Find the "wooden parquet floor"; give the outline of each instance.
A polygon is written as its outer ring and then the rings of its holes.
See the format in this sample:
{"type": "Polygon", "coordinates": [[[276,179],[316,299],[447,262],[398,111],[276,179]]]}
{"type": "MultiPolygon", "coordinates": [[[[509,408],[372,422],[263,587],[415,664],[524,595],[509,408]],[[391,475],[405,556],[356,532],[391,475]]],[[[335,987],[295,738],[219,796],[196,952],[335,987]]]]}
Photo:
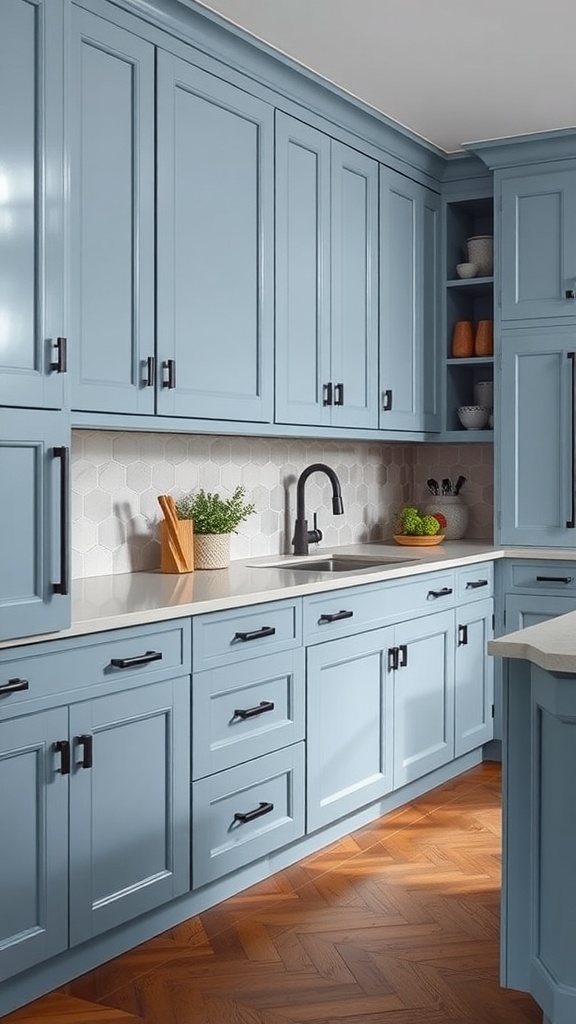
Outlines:
{"type": "Polygon", "coordinates": [[[541,1024],[542,1013],[528,995],[499,988],[500,770],[496,763],[486,763],[231,899],[4,1018],[4,1024],[316,1024],[541,1024]]]}

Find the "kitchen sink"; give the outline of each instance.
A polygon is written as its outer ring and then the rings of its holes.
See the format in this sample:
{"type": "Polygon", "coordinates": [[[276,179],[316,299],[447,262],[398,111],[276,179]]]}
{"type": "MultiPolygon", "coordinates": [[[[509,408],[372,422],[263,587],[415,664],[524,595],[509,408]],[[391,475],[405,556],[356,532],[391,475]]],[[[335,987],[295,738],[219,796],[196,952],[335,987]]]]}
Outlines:
{"type": "Polygon", "coordinates": [[[329,554],[322,557],[308,556],[300,561],[288,561],[262,566],[268,568],[279,568],[289,570],[301,570],[312,572],[333,573],[369,570],[376,570],[382,567],[405,564],[417,560],[409,558],[362,555],[335,555],[329,554]]]}

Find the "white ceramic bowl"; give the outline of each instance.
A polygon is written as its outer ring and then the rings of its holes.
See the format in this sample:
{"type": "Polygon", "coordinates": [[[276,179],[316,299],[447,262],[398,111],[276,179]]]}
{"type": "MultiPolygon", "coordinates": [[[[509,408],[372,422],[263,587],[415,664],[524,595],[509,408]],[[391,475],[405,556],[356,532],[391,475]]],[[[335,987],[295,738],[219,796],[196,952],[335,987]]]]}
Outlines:
{"type": "Polygon", "coordinates": [[[474,401],[476,405],[487,407],[491,410],[494,404],[493,399],[493,394],[494,386],[493,381],[479,381],[474,384],[473,389],[474,401]]]}
{"type": "Polygon", "coordinates": [[[456,272],[461,279],[470,279],[478,275],[478,264],[466,262],[467,263],[461,263],[456,266],[456,272]]]}
{"type": "Polygon", "coordinates": [[[476,405],[458,407],[457,411],[460,421],[466,429],[483,429],[487,425],[491,411],[488,407],[476,405]]]}

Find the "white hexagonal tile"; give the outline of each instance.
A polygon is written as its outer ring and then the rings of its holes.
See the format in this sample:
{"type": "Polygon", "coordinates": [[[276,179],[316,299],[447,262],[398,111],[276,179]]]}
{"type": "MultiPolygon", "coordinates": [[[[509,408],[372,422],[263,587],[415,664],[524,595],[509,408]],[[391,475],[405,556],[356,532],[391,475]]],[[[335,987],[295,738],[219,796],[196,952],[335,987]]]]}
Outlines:
{"type": "Polygon", "coordinates": [[[115,461],[110,461],[99,468],[98,475],[98,486],[104,490],[114,495],[117,494],[126,488],[126,477],[127,467],[115,461]]]}
{"type": "Polygon", "coordinates": [[[151,466],[151,480],[152,486],[156,489],[158,494],[164,494],[169,493],[174,486],[175,482],[175,468],[173,464],[162,460],[151,466]]]}
{"type": "Polygon", "coordinates": [[[139,494],[151,486],[151,467],[147,463],[140,461],[136,461],[126,468],[126,483],[129,489],[139,494]]]}
{"type": "Polygon", "coordinates": [[[114,438],[112,445],[112,456],[115,461],[125,466],[129,466],[139,458],[139,444],[138,435],[127,432],[119,435],[114,438]]]}
{"type": "Polygon", "coordinates": [[[100,489],[96,489],[85,496],[83,500],[83,508],[84,514],[87,518],[96,523],[100,523],[112,514],[112,499],[109,493],[100,489]]]}
{"type": "Polygon", "coordinates": [[[94,547],[85,553],[83,562],[84,568],[84,576],[89,577],[103,575],[111,575],[113,568],[112,553],[100,547],[94,547]]]}
{"type": "Polygon", "coordinates": [[[72,476],[72,487],[79,495],[84,495],[95,489],[97,485],[97,474],[96,467],[91,463],[84,461],[80,461],[73,467],[72,476]]]}
{"type": "Polygon", "coordinates": [[[177,466],[186,461],[188,454],[188,446],[186,438],[175,435],[168,435],[165,441],[165,460],[175,466],[177,466]]]}
{"type": "Polygon", "coordinates": [[[230,461],[231,459],[231,443],[229,439],[224,437],[211,440],[210,447],[210,458],[221,466],[230,461]]]}
{"type": "Polygon", "coordinates": [[[98,529],[96,524],[83,516],[75,523],[72,538],[73,547],[77,549],[81,554],[84,554],[98,543],[98,529]]]}
{"type": "Polygon", "coordinates": [[[110,516],[101,523],[98,528],[98,544],[104,549],[111,552],[126,544],[127,538],[127,533],[126,524],[120,520],[115,516],[110,516]]]}

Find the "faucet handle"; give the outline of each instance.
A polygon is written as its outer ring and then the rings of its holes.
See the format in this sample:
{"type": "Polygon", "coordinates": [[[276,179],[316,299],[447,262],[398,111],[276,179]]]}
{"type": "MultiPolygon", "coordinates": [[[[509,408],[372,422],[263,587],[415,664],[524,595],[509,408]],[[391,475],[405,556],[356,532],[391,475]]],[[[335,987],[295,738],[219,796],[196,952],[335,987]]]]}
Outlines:
{"type": "Polygon", "coordinates": [[[313,514],[313,529],[308,531],[308,537],[309,543],[318,543],[322,540],[323,536],[322,531],[318,527],[317,518],[317,514],[315,511],[313,514]]]}

